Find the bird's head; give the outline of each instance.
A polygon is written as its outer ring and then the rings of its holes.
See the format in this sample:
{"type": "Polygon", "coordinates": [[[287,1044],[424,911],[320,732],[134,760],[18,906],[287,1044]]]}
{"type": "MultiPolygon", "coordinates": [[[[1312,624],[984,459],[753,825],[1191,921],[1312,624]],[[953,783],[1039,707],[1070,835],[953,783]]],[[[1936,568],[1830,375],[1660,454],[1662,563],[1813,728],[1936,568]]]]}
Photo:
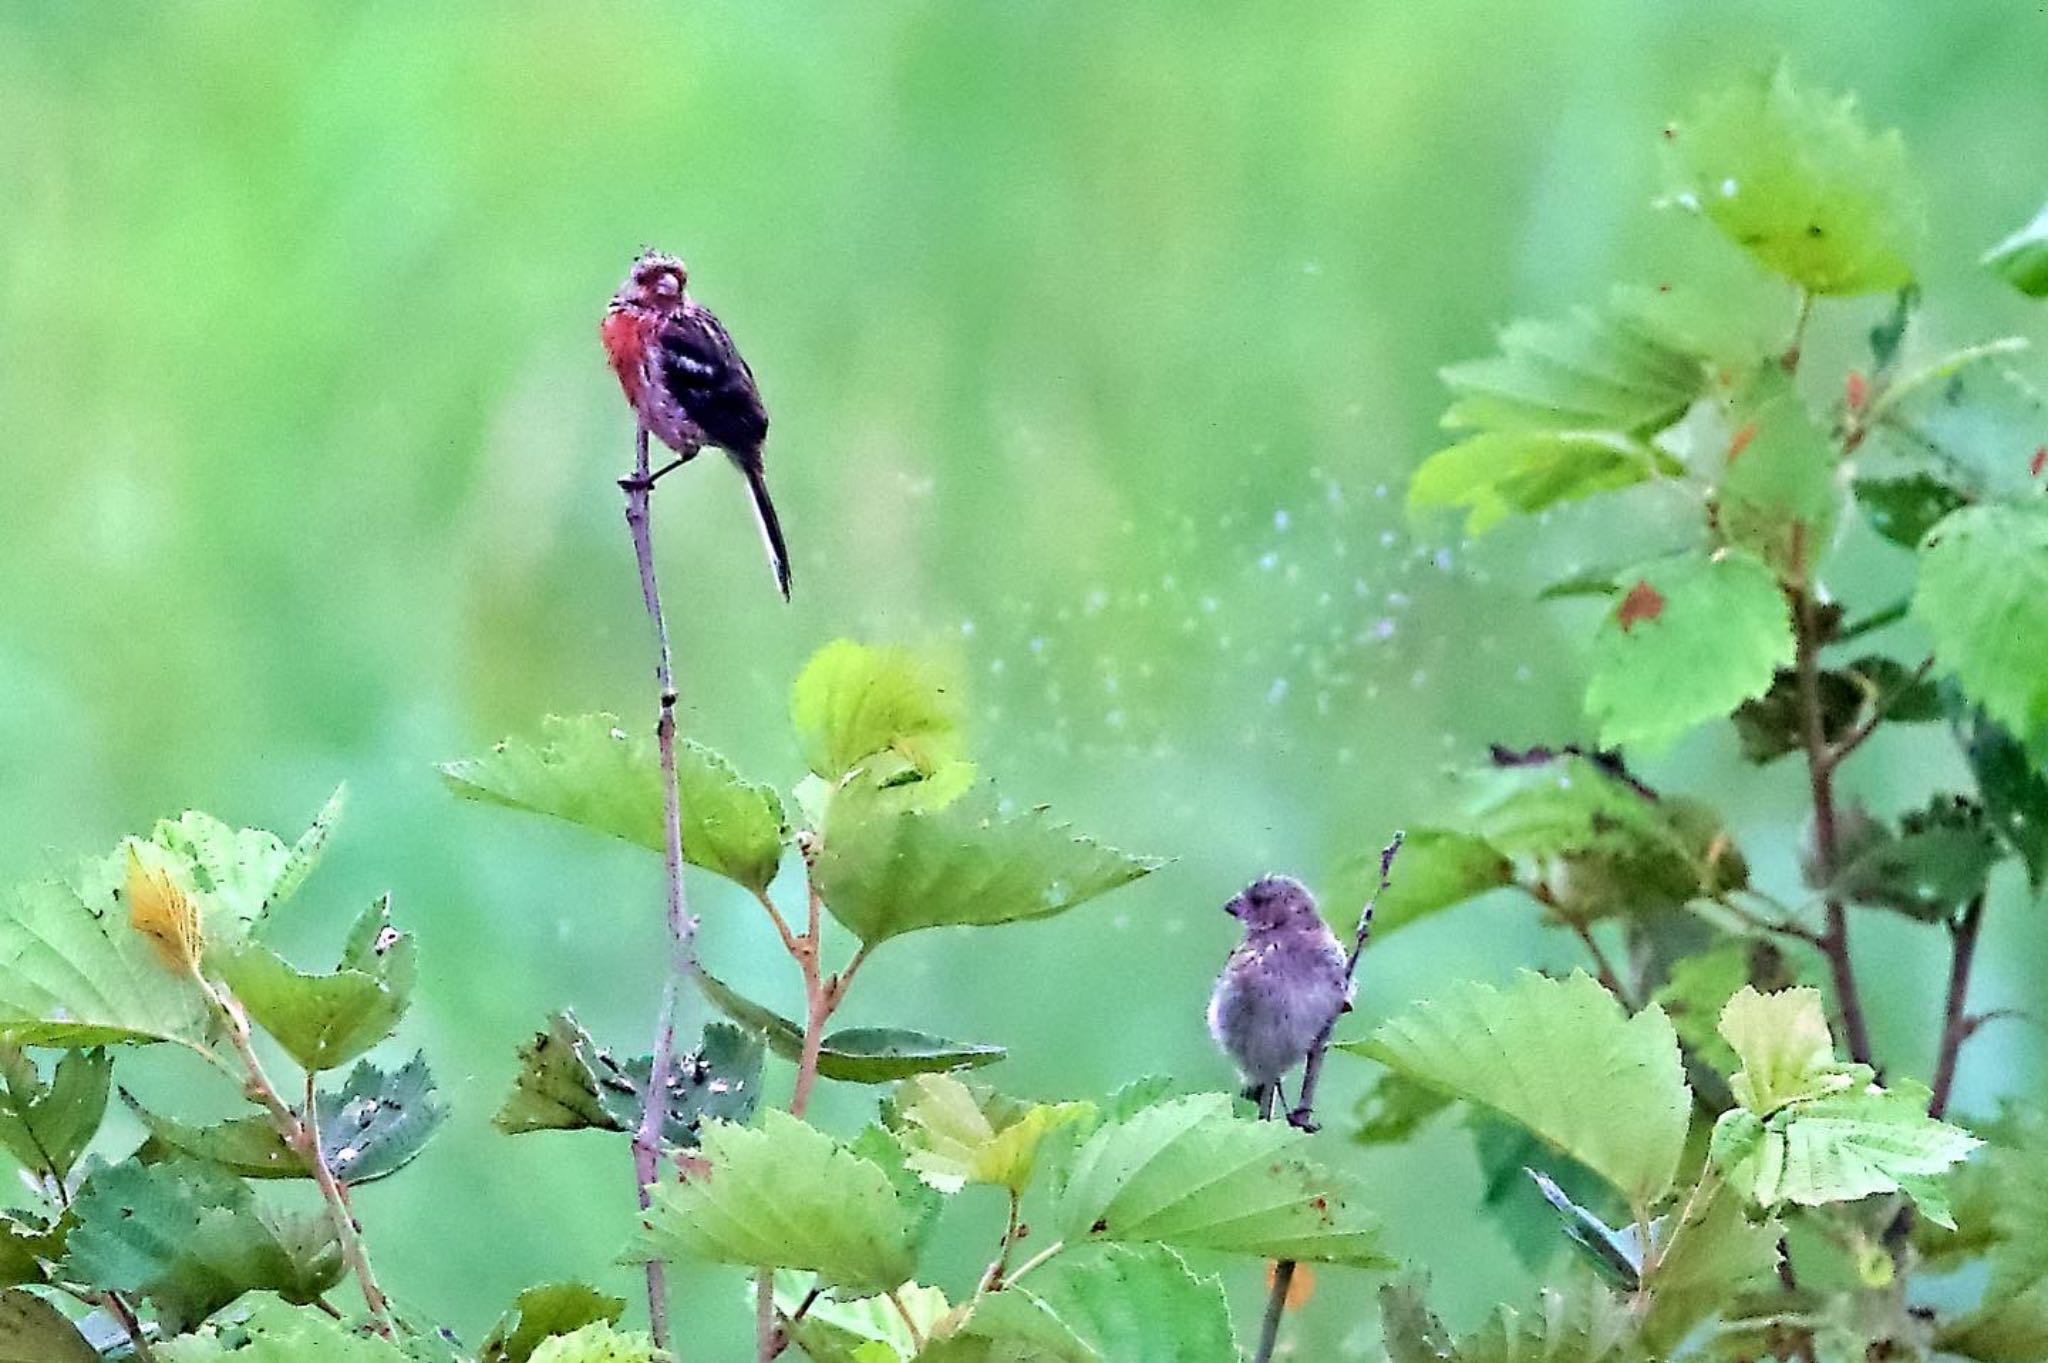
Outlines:
{"type": "Polygon", "coordinates": [[[688,276],[684,263],[676,257],[648,248],[638,256],[613,299],[613,308],[635,307],[655,311],[665,311],[679,306],[684,299],[688,276]]]}
{"type": "Polygon", "coordinates": [[[1248,931],[1269,930],[1300,922],[1317,920],[1319,915],[1314,896],[1300,881],[1286,875],[1270,875],[1255,881],[1225,905],[1225,911],[1245,924],[1248,931]]]}

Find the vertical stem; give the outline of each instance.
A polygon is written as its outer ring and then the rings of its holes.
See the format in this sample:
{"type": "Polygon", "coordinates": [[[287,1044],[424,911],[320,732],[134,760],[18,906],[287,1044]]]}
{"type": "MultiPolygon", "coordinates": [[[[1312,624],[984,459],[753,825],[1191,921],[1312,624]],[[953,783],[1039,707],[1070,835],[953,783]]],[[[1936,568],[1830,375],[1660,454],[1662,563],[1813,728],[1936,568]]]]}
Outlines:
{"type": "MultiPolygon", "coordinates": [[[[644,425],[636,433],[634,474],[619,481],[626,498],[625,516],[634,546],[644,602],[654,628],[657,647],[656,676],[659,692],[656,732],[662,776],[666,883],[666,921],[670,945],[670,963],[663,985],[648,1088],[633,1145],[639,1201],[643,1211],[651,1204],[651,1187],[658,1175],[667,1102],[675,1065],[675,1018],[681,982],[694,972],[697,920],[688,910],[683,875],[680,799],[675,750],[677,693],[673,674],[671,648],[656,572],[651,536],[649,434],[644,425]]],[[[651,1259],[646,1266],[651,1334],[657,1348],[669,1348],[665,1265],[651,1259]]]]}
{"type": "Polygon", "coordinates": [[[1968,989],[1985,907],[1985,897],[1981,892],[1967,904],[1960,916],[1948,925],[1952,940],[1952,957],[1937,1061],[1931,1085],[1930,1117],[1943,1118],[1949,1104],[1961,1048],[1975,1028],[1975,1021],[1966,1012],[1968,989]]]}
{"type": "Polygon", "coordinates": [[[757,1363],[772,1363],[782,1350],[782,1336],[777,1324],[774,1296],[774,1269],[763,1265],[757,1272],[756,1285],[756,1317],[757,1363]]]}
{"type": "MultiPolygon", "coordinates": [[[[1839,842],[1833,786],[1834,756],[1829,750],[1825,734],[1819,686],[1819,627],[1809,578],[1788,590],[1795,631],[1795,661],[1802,716],[1804,748],[1813,808],[1817,861],[1830,880],[1839,867],[1839,842]]],[[[1826,959],[1851,1058],[1859,1063],[1872,1064],[1872,1050],[1850,950],[1846,910],[1840,900],[1831,896],[1825,900],[1825,918],[1819,946],[1826,959]]],[[[1795,557],[1803,562],[1803,526],[1794,526],[1795,557]]]]}
{"type": "MultiPolygon", "coordinates": [[[[1360,913],[1347,961],[1345,976],[1347,987],[1354,981],[1362,955],[1369,941],[1377,899],[1389,888],[1392,865],[1403,844],[1406,835],[1398,830],[1382,852],[1378,885],[1367,899],[1360,913]]],[[[1296,1268],[1295,1260],[1276,1261],[1253,1363],[1270,1363],[1277,1343],[1279,1326],[1296,1268]]],[[[1305,1062],[1297,1108],[1287,1116],[1289,1121],[1302,1129],[1313,1130],[1313,1108],[1322,1068],[1336,1022],[1334,1017],[1311,1047],[1305,1062]]]]}

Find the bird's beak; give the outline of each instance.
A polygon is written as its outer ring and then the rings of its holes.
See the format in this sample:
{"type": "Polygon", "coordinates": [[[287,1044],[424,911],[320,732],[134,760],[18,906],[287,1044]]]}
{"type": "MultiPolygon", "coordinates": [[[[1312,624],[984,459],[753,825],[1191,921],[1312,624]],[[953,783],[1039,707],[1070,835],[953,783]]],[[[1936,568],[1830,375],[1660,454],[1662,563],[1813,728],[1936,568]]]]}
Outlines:
{"type": "Polygon", "coordinates": [[[1243,915],[1244,903],[1242,896],[1233,898],[1225,904],[1224,911],[1228,916],[1241,919],[1243,915]]]}

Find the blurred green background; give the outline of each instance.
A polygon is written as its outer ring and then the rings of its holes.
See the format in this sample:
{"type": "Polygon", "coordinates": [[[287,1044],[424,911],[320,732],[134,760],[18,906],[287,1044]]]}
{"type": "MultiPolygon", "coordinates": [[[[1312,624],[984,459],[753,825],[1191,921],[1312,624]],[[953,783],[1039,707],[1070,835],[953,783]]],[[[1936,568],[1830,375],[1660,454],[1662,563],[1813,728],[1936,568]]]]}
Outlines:
{"type": "MultiPolygon", "coordinates": [[[[613,481],[629,456],[630,422],[595,342],[601,306],[643,243],[680,252],[751,358],[774,415],[769,467],[796,552],[796,605],[774,600],[737,478],[710,459],[665,485],[656,510],[690,732],[785,786],[801,772],[782,714],[789,681],[810,650],[839,634],[928,648],[961,680],[985,771],[1117,844],[1178,859],[1161,874],[1052,924],[900,941],[879,958],[848,1015],[1011,1045],[1002,1083],[1039,1096],[1095,1094],[1149,1071],[1222,1085],[1199,1013],[1233,927],[1215,908],[1255,872],[1325,868],[1453,804],[1443,771],[1485,745],[1589,737],[1577,707],[1586,608],[1530,606],[1545,576],[1655,540],[1663,505],[1619,501],[1470,544],[1400,513],[1401,480],[1435,440],[1438,365],[1484,352],[1504,320],[1735,262],[1696,225],[1656,211],[1658,128],[1699,93],[1786,56],[1807,81],[1857,91],[1872,121],[1903,128],[1931,199],[1925,276],[1941,337],[2042,332],[2041,314],[1975,271],[1974,255],[2037,207],[2048,21],[2039,6],[1573,0],[1541,6],[938,3],[88,4],[7,0],[0,33],[0,871],[21,876],[188,806],[291,832],[346,778],[353,803],[338,850],[284,925],[296,943],[330,951],[350,910],[386,886],[424,941],[424,987],[403,1043],[426,1047],[456,1115],[414,1170],[360,1198],[383,1274],[406,1302],[473,1335],[524,1282],[582,1273],[629,1291],[631,1274],[608,1265],[630,1222],[626,1151],[593,1137],[500,1138],[487,1127],[525,1033],[561,1004],[618,1047],[644,1047],[660,963],[659,865],[644,854],[448,799],[431,769],[556,710],[649,713],[649,647],[613,481]]],[[[1532,1282],[1485,1217],[1467,1135],[1445,1124],[1398,1154],[1347,1152],[1344,1115],[1365,1075],[1338,1063],[1324,1142],[1368,1178],[1398,1251],[1430,1267],[1454,1319],[1532,1282]]],[[[1449,979],[1572,960],[1570,945],[1501,901],[1390,938],[1364,968],[1366,1020],[1449,979]]],[[[1742,769],[1726,733],[1704,734],[1647,765],[1730,809],[1762,874],[1787,883],[1799,801],[1793,771],[1742,769]]],[[[1861,937],[1895,1065],[1923,1074],[1943,959],[1935,936],[1886,922],[1861,937]]],[[[728,978],[788,1006],[796,990],[764,924],[728,886],[697,882],[706,955],[728,978]]],[[[2047,934],[2008,885],[1978,985],[1986,1005],[2040,1003],[2047,934]]],[[[1326,1273],[1297,1357],[1374,1353],[1369,1279],[1326,1273]]],[[[734,1355],[747,1318],[734,1274],[678,1270],[693,1359],[734,1355]]],[[[2037,1032],[1989,1030],[1965,1063],[1963,1106],[2043,1084],[2037,1032]]],[[[1953,767],[1934,735],[1861,756],[1845,779],[1875,802],[1953,767]]],[[[1853,601],[1888,601],[1903,564],[1852,528],[1835,586],[1853,601]]],[[[1000,1208],[969,1199],[944,1236],[943,1277],[994,1238],[1000,1208]]],[[[1818,331],[1845,355],[1876,303],[1824,308],[1818,331]]],[[[840,1089],[822,1112],[850,1124],[872,1095],[840,1089]]],[[[141,1076],[160,1095],[195,1075],[169,1065],[141,1076]]]]}

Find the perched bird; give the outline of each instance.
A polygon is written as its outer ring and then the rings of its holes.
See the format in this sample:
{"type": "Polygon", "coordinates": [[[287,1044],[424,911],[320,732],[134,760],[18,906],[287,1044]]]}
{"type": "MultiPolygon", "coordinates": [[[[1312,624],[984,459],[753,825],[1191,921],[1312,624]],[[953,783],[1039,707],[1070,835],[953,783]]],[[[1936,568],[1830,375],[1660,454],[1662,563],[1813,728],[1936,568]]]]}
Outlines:
{"type": "Polygon", "coordinates": [[[1321,916],[1314,897],[1300,881],[1277,874],[1256,880],[1226,905],[1224,910],[1244,923],[1244,940],[1234,949],[1214,989],[1208,1012],[1209,1031],[1236,1065],[1262,1116],[1271,1116],[1279,1099],[1282,1074],[1303,1061],[1315,1042],[1351,1004],[1347,954],[1321,916]]]}
{"type": "Polygon", "coordinates": [[[746,478],[777,586],[786,600],[790,596],[791,574],[785,541],[766,482],[763,452],[769,421],[751,370],[717,317],[689,295],[687,270],[680,259],[648,249],[635,260],[627,277],[611,300],[600,331],[609,360],[642,427],[677,454],[676,460],[649,476],[651,482],[689,461],[707,444],[724,450],[746,478]]]}

